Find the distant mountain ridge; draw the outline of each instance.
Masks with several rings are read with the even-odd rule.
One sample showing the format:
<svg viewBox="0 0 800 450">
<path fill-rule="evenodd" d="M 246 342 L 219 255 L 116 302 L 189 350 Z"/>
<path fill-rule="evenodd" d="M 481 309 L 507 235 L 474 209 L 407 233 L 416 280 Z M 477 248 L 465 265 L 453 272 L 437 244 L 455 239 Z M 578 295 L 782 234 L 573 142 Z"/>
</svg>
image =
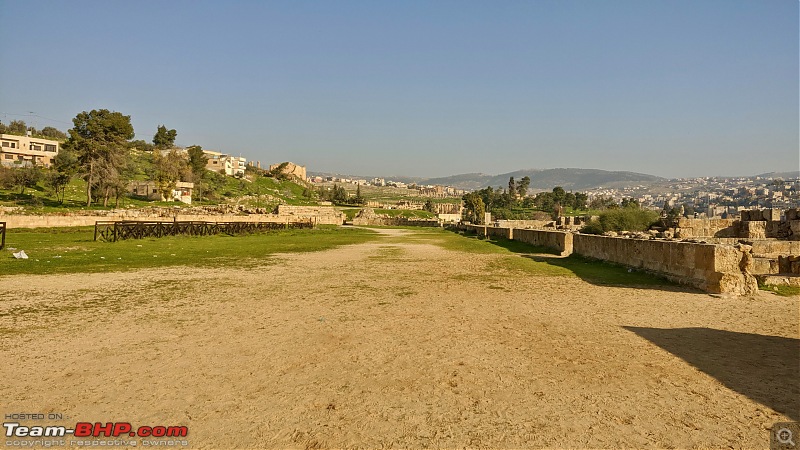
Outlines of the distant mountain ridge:
<svg viewBox="0 0 800 450">
<path fill-rule="evenodd" d="M 496 175 L 480 173 L 468 173 L 442 177 L 429 178 L 400 176 L 380 177 L 389 180 L 426 185 L 443 185 L 470 190 L 482 189 L 488 186 L 497 187 L 507 187 L 509 178 L 513 176 L 516 181 L 527 175 L 531 179 L 530 190 L 550 190 L 556 186 L 560 186 L 567 190 L 586 190 L 600 187 L 617 188 L 636 185 L 648 185 L 669 181 L 665 178 L 647 174 L 625 171 L 609 171 L 597 169 L 565 168 L 553 169 L 527 169 Z M 793 172 L 773 172 L 752 176 L 791 179 L 800 178 L 800 172 Z M 340 177 L 365 179 L 370 180 L 374 176 L 361 176 L 343 175 L 319 172 L 309 172 L 313 175 L 326 176 L 336 175 Z"/>
<path fill-rule="evenodd" d="M 771 172 L 757 175 L 758 177 L 765 178 L 783 178 L 784 180 L 789 179 L 795 179 L 800 177 L 800 171 L 790 171 L 788 172 Z"/>
<path fill-rule="evenodd" d="M 497 187 L 507 187 L 509 178 L 513 176 L 517 180 L 527 176 L 531 179 L 530 189 L 537 190 L 550 190 L 556 186 L 560 186 L 567 190 L 582 190 L 600 187 L 621 187 L 630 185 L 654 183 L 666 181 L 665 178 L 641 173 L 622 171 L 609 171 L 596 169 L 562 168 L 554 169 L 527 169 L 496 175 L 477 173 L 460 174 L 444 177 L 429 178 L 400 176 L 380 177 L 389 180 L 426 185 L 445 185 L 461 189 L 472 190 L 481 189 L 488 186 Z M 374 177 L 345 175 L 322 172 L 309 172 L 314 176 L 335 176 L 343 178 L 357 178 L 369 180 Z"/>
<path fill-rule="evenodd" d="M 497 175 L 477 174 L 463 174 L 446 177 L 426 179 L 421 183 L 447 185 L 463 189 L 480 189 L 488 186 L 497 187 L 504 187 L 508 185 L 509 178 L 514 177 L 516 181 L 526 176 L 531 179 L 530 188 L 540 190 L 549 190 L 556 186 L 560 186 L 567 190 L 582 190 L 600 187 L 618 187 L 623 185 L 656 183 L 666 181 L 664 178 L 646 174 L 623 171 L 608 171 L 597 169 L 557 168 L 555 169 L 526 169 Z"/>
</svg>

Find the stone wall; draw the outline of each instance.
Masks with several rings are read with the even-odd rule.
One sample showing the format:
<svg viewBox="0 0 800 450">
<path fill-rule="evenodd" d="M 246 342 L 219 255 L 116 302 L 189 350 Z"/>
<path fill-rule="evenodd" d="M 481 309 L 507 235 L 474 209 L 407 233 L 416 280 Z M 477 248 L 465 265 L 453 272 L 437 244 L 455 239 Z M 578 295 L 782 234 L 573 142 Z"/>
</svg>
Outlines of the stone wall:
<svg viewBox="0 0 800 450">
<path fill-rule="evenodd" d="M 486 235 L 492 237 L 496 237 L 506 239 L 513 239 L 513 235 L 514 229 L 512 228 L 495 227 L 487 226 L 486 229 Z"/>
<path fill-rule="evenodd" d="M 752 241 L 752 251 L 755 257 L 765 257 L 785 255 L 800 255 L 800 241 L 765 240 Z"/>
<path fill-rule="evenodd" d="M 732 238 L 755 239 L 769 239 L 773 238 L 785 240 L 800 240 L 800 212 L 796 209 L 788 209 L 783 213 L 778 209 L 765 209 L 761 210 L 742 210 L 740 219 L 696 219 L 680 218 L 674 231 L 677 238 L 710 238 L 721 239 Z"/>
<path fill-rule="evenodd" d="M 768 275 L 787 274 L 800 275 L 800 241 L 789 241 L 769 239 L 770 240 L 756 240 L 747 243 L 752 245 L 753 264 L 752 273 L 756 275 Z"/>
<path fill-rule="evenodd" d="M 748 246 L 722 245 L 647 239 L 637 239 L 570 233 L 558 231 L 501 229 L 497 227 L 486 227 L 478 225 L 462 225 L 461 229 L 484 235 L 507 238 L 547 247 L 565 256 L 573 253 L 592 258 L 611 262 L 647 271 L 677 282 L 713 293 L 741 295 L 751 294 L 758 289 L 757 282 L 751 272 L 753 268 L 753 259 Z"/>
<path fill-rule="evenodd" d="M 431 227 L 439 227 L 439 221 L 435 219 L 413 219 L 401 217 L 357 217 L 353 219 L 353 225 L 360 226 L 408 226 Z"/>
<path fill-rule="evenodd" d="M 330 207 L 310 207 L 281 205 L 278 209 L 278 214 L 249 214 L 245 215 L 233 214 L 171 214 L 133 210 L 108 213 L 101 215 L 10 215 L 0 214 L 0 222 L 7 222 L 7 229 L 20 228 L 93 226 L 98 221 L 133 220 L 168 220 L 191 221 L 226 222 L 280 222 L 309 220 L 316 225 L 326 224 L 341 225 L 345 219 L 345 214 L 340 211 Z"/>
<path fill-rule="evenodd" d="M 355 216 L 352 223 L 358 226 L 410 226 L 437 227 L 440 225 L 438 219 L 433 219 L 411 218 L 399 216 L 391 216 L 384 214 L 376 214 L 372 208 L 366 207 L 360 210 Z"/>
<path fill-rule="evenodd" d="M 723 293 L 746 294 L 753 293 L 758 289 L 755 278 L 744 269 L 749 257 L 747 251 L 728 245 L 705 244 L 675 241 L 633 239 L 582 234 L 575 234 L 573 238 L 573 252 L 584 256 L 613 262 L 655 273 L 682 284 L 693 286 L 712 293 Z"/>
<path fill-rule="evenodd" d="M 553 231 L 519 229 L 513 230 L 513 238 L 522 242 L 537 246 L 545 247 L 554 251 L 563 256 L 567 256 L 573 252 L 573 234 L 569 233 Z"/>
<path fill-rule="evenodd" d="M 740 223 L 737 219 L 699 219 L 679 218 L 678 225 L 674 235 L 678 238 L 713 237 L 724 238 L 734 238 L 739 237 Z"/>
<path fill-rule="evenodd" d="M 279 205 L 277 211 L 277 216 L 301 219 L 308 219 L 314 221 L 318 224 L 340 225 L 344 223 L 346 217 L 345 213 L 333 207 L 319 206 L 301 206 Z"/>
<path fill-rule="evenodd" d="M 94 226 L 97 221 L 117 221 L 121 220 L 158 221 L 170 220 L 183 221 L 228 222 L 272 222 L 283 223 L 289 221 L 307 220 L 310 218 L 270 214 L 258 215 L 190 215 L 179 214 L 172 217 L 154 216 L 150 217 L 144 216 L 131 217 L 127 216 L 30 216 L 17 215 L 0 216 L 0 222 L 7 222 L 7 229 L 20 228 L 61 227 Z M 322 222 L 316 222 L 311 218 L 312 223 L 321 224 Z"/>
<path fill-rule="evenodd" d="M 96 221 L 101 220 L 128 220 L 128 218 L 118 218 L 115 216 L 108 216 L 104 217 L 96 216 L 39 216 L 17 215 L 0 215 L 0 222 L 6 222 L 8 229 L 19 228 L 59 227 L 94 226 Z"/>
<path fill-rule="evenodd" d="M 462 218 L 461 214 L 449 214 L 439 213 L 441 214 L 437 214 L 437 216 L 440 221 L 447 222 L 451 222 L 455 223 L 459 222 Z"/>
<path fill-rule="evenodd" d="M 554 221 L 550 220 L 496 220 L 495 223 L 496 226 L 509 228 L 520 229 L 543 229 L 548 226 L 552 229 L 555 229 Z"/>
</svg>

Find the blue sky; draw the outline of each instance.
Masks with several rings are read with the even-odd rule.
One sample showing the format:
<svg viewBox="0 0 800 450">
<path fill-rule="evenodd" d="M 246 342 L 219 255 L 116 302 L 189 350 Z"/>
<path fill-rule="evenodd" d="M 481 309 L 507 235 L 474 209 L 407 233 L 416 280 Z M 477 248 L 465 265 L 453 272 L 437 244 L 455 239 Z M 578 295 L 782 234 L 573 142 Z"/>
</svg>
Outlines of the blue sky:
<svg viewBox="0 0 800 450">
<path fill-rule="evenodd" d="M 369 175 L 443 176 L 468 172 L 500 173 L 529 168 L 577 167 L 635 171 L 669 177 L 755 174 L 800 169 L 798 98 L 799 13 L 797 0 L 481 1 L 214 1 L 0 1 L 0 55 L 5 64 L 0 74 L 0 121 L 22 119 L 39 128 L 50 125 L 66 130 L 79 111 L 104 108 L 131 115 L 137 139 L 151 140 L 159 123 L 178 130 L 178 145 L 197 145 L 270 163 L 288 160 L 307 165 L 309 170 Z"/>
</svg>

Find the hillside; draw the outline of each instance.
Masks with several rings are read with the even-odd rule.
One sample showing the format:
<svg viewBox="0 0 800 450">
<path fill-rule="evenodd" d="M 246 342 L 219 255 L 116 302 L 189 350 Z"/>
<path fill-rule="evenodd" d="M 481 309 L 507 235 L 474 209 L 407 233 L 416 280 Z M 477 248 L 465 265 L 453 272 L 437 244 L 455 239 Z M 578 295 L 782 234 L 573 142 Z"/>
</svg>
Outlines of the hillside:
<svg viewBox="0 0 800 450">
<path fill-rule="evenodd" d="M 639 184 L 648 184 L 662 182 L 667 179 L 651 175 L 639 173 L 622 171 L 608 171 L 595 169 L 558 168 L 556 169 L 527 169 L 496 175 L 477 173 L 458 174 L 445 177 L 426 178 L 399 176 L 383 177 L 388 180 L 425 185 L 443 185 L 470 190 L 481 189 L 488 186 L 497 187 L 506 187 L 510 176 L 519 179 L 527 175 L 531 180 L 530 188 L 536 190 L 549 190 L 556 186 L 561 186 L 568 190 L 582 190 L 600 187 L 620 187 Z M 374 176 L 360 176 L 333 174 L 322 172 L 308 172 L 312 175 L 319 176 L 334 176 L 369 180 Z"/>
<path fill-rule="evenodd" d="M 425 179 L 422 183 L 448 185 L 464 189 L 480 189 L 488 186 L 499 187 L 507 186 L 509 178 L 513 176 L 517 180 L 525 176 L 531 177 L 530 189 L 548 190 L 555 186 L 561 186 L 568 190 L 581 190 L 599 187 L 614 187 L 622 185 L 645 184 L 664 181 L 664 178 L 651 175 L 632 172 L 618 171 L 608 171 L 595 169 L 558 168 L 539 170 L 533 169 L 521 170 L 498 175 L 476 174 L 463 174 L 446 177 Z"/>
<path fill-rule="evenodd" d="M 305 185 L 296 183 L 292 180 L 282 180 L 249 174 L 243 179 L 209 173 L 209 178 L 202 181 L 205 198 L 202 202 L 195 200 L 191 206 L 211 205 L 224 204 L 271 210 L 279 204 L 298 205 L 317 205 L 316 194 Z M 24 193 L 20 193 L 21 189 L 17 186 L 7 186 L 0 182 L 0 212 L 4 209 L 26 214 L 61 213 L 70 210 L 106 210 L 119 208 L 135 208 L 152 206 L 185 208 L 190 206 L 179 202 L 153 201 L 128 194 L 123 196 L 117 206 L 113 198 L 105 208 L 101 203 L 95 203 L 87 209 L 85 193 L 86 185 L 84 180 L 74 177 L 65 188 L 63 203 L 61 203 L 49 185 L 43 180 L 25 189 Z"/>
<path fill-rule="evenodd" d="M 800 171 L 790 171 L 786 172 L 771 172 L 757 175 L 758 177 L 765 178 L 781 178 L 785 180 L 788 180 L 800 178 Z"/>
</svg>

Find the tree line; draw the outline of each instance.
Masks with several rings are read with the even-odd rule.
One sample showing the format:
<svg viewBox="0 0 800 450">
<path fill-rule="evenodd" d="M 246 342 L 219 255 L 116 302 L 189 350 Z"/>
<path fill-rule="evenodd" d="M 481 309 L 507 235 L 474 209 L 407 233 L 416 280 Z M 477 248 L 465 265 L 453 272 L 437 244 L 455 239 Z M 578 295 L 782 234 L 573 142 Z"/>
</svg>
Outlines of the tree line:
<svg viewBox="0 0 800 450">
<path fill-rule="evenodd" d="M 0 121 L 0 134 L 8 134 L 12 135 L 25 136 L 30 132 L 31 136 L 41 138 L 59 141 L 67 140 L 67 134 L 55 127 L 47 126 L 38 131 L 35 127 L 27 125 L 25 121 L 21 120 L 13 120 L 7 125 Z"/>
<path fill-rule="evenodd" d="M 144 174 L 148 180 L 155 182 L 156 188 L 167 200 L 180 181 L 193 182 L 197 185 L 196 191 L 202 196 L 202 183 L 220 184 L 219 175 L 206 170 L 207 158 L 199 145 L 187 147 L 185 155 L 180 154 L 173 148 L 177 134 L 176 130 L 159 125 L 151 144 L 141 141 L 133 141 L 134 130 L 129 116 L 105 109 L 79 112 L 72 121 L 74 126 L 64 136 L 63 142 L 49 171 L 44 171 L 39 167 L 23 167 L 16 169 L 7 169 L 0 173 L 0 183 L 7 185 L 12 184 L 21 188 L 21 193 L 43 179 L 49 187 L 53 189 L 59 202 L 63 202 L 66 187 L 72 179 L 77 177 L 86 181 L 86 206 L 101 202 L 106 207 L 112 198 L 118 207 L 119 199 L 127 193 L 129 184 L 135 177 Z M 23 135 L 30 129 L 21 121 L 14 121 L 0 129 L 11 134 Z"/>
<path fill-rule="evenodd" d="M 332 188 L 328 189 L 321 186 L 318 191 L 318 199 L 325 201 L 329 201 L 336 205 L 347 206 L 360 206 L 366 204 L 366 200 L 362 195 L 360 185 L 357 188 L 355 196 L 350 196 L 347 192 L 344 187 L 334 184 Z"/>
<path fill-rule="evenodd" d="M 526 176 L 519 180 L 510 177 L 507 188 L 494 188 L 490 186 L 483 189 L 465 194 L 462 198 L 465 210 L 464 219 L 474 223 L 482 223 L 485 212 L 491 212 L 494 217 L 501 219 L 528 219 L 533 218 L 536 211 L 552 214 L 560 213 L 564 207 L 568 207 L 574 210 L 587 210 L 588 195 L 580 192 L 575 193 L 566 191 L 560 186 L 556 187 L 550 192 L 541 192 L 532 196 L 526 195 L 530 185 L 530 178 Z"/>
</svg>

